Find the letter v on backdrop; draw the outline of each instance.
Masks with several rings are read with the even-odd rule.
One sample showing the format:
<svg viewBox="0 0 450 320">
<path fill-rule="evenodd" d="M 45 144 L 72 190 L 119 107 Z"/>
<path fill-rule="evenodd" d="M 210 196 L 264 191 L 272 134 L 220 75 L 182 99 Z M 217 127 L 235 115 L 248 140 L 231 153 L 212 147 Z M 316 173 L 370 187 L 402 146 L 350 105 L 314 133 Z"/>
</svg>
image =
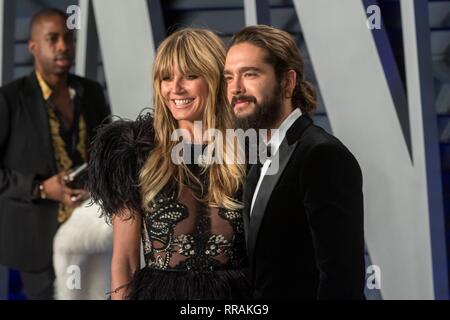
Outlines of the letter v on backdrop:
<svg viewBox="0 0 450 320">
<path fill-rule="evenodd" d="M 407 113 L 396 110 L 396 103 L 401 100 L 394 95 L 402 94 L 406 96 L 399 79 L 389 73 L 397 71 L 385 67 L 395 65 L 387 37 L 380 44 L 380 33 L 385 33 L 385 29 L 371 29 L 367 27 L 366 7 L 377 2 L 354 0 L 335 1 L 319 0 L 293 0 L 312 62 L 333 132 L 351 148 L 360 162 L 364 177 L 366 243 L 373 263 L 379 266 L 384 280 L 381 289 L 383 299 L 439 299 L 448 298 L 447 268 L 437 132 L 431 86 L 431 58 L 429 48 L 429 27 L 427 21 L 427 1 L 401 0 L 402 23 L 408 95 L 408 104 L 404 98 Z M 391 92 L 393 87 L 403 92 Z"/>
</svg>

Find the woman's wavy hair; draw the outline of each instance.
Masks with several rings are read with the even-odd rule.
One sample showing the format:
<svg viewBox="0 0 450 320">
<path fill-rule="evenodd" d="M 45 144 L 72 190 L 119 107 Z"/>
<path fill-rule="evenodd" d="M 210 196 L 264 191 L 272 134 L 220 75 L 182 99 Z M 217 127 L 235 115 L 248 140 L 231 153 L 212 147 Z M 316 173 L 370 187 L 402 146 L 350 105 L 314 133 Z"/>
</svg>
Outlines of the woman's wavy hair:
<svg viewBox="0 0 450 320">
<path fill-rule="evenodd" d="M 175 32 L 164 40 L 159 47 L 153 65 L 153 92 L 155 145 L 140 173 L 139 181 L 144 209 L 150 210 L 156 196 L 174 181 L 178 187 L 194 183 L 201 188 L 201 183 L 191 172 L 185 164 L 174 164 L 171 159 L 172 148 L 180 142 L 171 140 L 171 135 L 178 127 L 178 123 L 173 117 L 161 93 L 161 80 L 172 74 L 174 66 L 178 66 L 180 72 L 185 75 L 194 74 L 201 76 L 206 80 L 209 92 L 202 121 L 203 129 L 210 129 L 214 128 L 220 131 L 225 138 L 226 129 L 234 128 L 231 108 L 229 108 L 226 93 L 226 84 L 224 80 L 223 73 L 225 58 L 225 48 L 223 43 L 217 35 L 210 30 L 191 28 L 185 28 Z M 234 196 L 241 190 L 245 175 L 245 165 L 221 163 L 214 163 L 207 166 L 202 170 L 207 171 L 209 184 L 208 189 L 204 192 L 201 200 L 211 206 L 221 207 L 233 210 L 241 208 L 241 203 L 235 200 Z M 225 151 L 227 145 L 234 142 L 227 141 L 223 146 Z"/>
<path fill-rule="evenodd" d="M 266 62 L 274 67 L 278 83 L 281 83 L 287 71 L 294 70 L 297 75 L 297 82 L 292 95 L 292 105 L 299 108 L 305 113 L 311 113 L 317 106 L 317 98 L 316 93 L 311 83 L 304 79 L 304 63 L 300 52 L 294 40 L 290 34 L 282 30 L 264 25 L 255 25 L 246 27 L 233 36 L 229 45 L 228 50 L 235 45 L 246 42 L 263 49 L 266 53 Z"/>
</svg>

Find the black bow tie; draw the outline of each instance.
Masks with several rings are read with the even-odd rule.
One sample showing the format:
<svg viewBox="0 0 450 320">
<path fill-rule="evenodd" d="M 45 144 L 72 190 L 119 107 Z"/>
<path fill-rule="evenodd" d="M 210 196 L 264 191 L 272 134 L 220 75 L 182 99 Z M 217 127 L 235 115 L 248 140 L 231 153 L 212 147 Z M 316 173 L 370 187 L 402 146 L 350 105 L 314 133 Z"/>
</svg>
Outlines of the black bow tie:
<svg viewBox="0 0 450 320">
<path fill-rule="evenodd" d="M 261 174 L 263 163 L 262 164 L 259 160 L 254 166 L 256 167 L 256 178 L 259 179 L 259 178 L 261 175 Z"/>
<path fill-rule="evenodd" d="M 258 158 L 262 164 L 263 163 L 264 163 L 266 159 L 271 157 L 272 153 L 272 149 L 273 147 L 270 143 L 266 145 L 265 143 L 261 143 L 260 147 L 259 148 L 259 153 Z"/>
<path fill-rule="evenodd" d="M 255 164 L 257 172 L 257 174 L 258 178 L 261 174 L 261 171 L 264 164 L 266 160 L 270 158 L 272 154 L 272 150 L 273 146 L 270 143 L 266 145 L 265 143 L 261 143 L 259 150 L 258 159 L 257 163 Z"/>
</svg>

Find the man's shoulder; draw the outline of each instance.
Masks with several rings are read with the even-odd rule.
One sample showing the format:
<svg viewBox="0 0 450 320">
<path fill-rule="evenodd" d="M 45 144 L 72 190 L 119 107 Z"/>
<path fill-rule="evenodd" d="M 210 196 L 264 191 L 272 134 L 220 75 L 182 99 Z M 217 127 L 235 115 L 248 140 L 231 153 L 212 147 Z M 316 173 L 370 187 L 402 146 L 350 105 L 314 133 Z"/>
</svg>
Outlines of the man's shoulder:
<svg viewBox="0 0 450 320">
<path fill-rule="evenodd" d="M 314 124 L 313 124 L 307 128 L 304 133 L 301 140 L 305 141 L 309 145 L 312 147 L 316 147 L 322 145 L 343 145 L 341 141 L 330 133 L 329 133 L 324 129 Z"/>
<path fill-rule="evenodd" d="M 94 80 L 84 77 L 73 74 L 70 74 L 70 78 L 74 81 L 78 82 L 79 83 L 85 88 L 102 88 L 101 84 L 98 82 Z"/>
<path fill-rule="evenodd" d="M 26 85 L 29 80 L 29 76 L 24 76 L 17 79 L 11 81 L 7 83 L 0 87 L 0 93 L 1 93 L 5 95 L 16 95 L 20 92 L 23 91 L 26 86 Z"/>
<path fill-rule="evenodd" d="M 311 125 L 304 133 L 302 137 L 304 150 L 307 150 L 311 152 L 311 154 L 320 154 L 324 155 L 343 154 L 352 155 L 351 151 L 336 137 L 320 127 L 315 125 Z"/>
</svg>

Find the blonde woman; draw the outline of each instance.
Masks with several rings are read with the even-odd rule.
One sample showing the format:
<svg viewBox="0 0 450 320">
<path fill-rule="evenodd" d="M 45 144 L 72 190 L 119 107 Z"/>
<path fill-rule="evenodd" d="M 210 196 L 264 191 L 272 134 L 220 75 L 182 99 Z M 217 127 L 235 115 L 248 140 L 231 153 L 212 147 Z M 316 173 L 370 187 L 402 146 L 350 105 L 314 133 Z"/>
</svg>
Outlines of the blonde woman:
<svg viewBox="0 0 450 320">
<path fill-rule="evenodd" d="M 246 264 L 245 240 L 239 195 L 245 174 L 245 166 L 236 164 L 218 163 L 202 165 L 174 162 L 171 155 L 174 148 L 179 142 L 170 140 L 175 129 L 183 129 L 190 140 L 187 150 L 198 148 L 203 150 L 208 142 L 203 140 L 194 141 L 194 122 L 199 121 L 204 131 L 214 128 L 225 134 L 225 130 L 233 127 L 231 109 L 227 108 L 225 82 L 222 74 L 225 58 L 224 45 L 214 33 L 208 30 L 187 28 L 176 32 L 164 40 L 158 49 L 153 69 L 154 114 L 144 116 L 133 122 L 121 120 L 104 127 L 99 131 L 93 144 L 90 165 L 91 190 L 93 198 L 99 203 L 113 224 L 112 288 L 111 299 L 240 299 L 248 297 L 248 283 L 243 271 Z M 140 270 L 140 246 L 141 240 L 144 248 L 145 267 Z"/>
</svg>

